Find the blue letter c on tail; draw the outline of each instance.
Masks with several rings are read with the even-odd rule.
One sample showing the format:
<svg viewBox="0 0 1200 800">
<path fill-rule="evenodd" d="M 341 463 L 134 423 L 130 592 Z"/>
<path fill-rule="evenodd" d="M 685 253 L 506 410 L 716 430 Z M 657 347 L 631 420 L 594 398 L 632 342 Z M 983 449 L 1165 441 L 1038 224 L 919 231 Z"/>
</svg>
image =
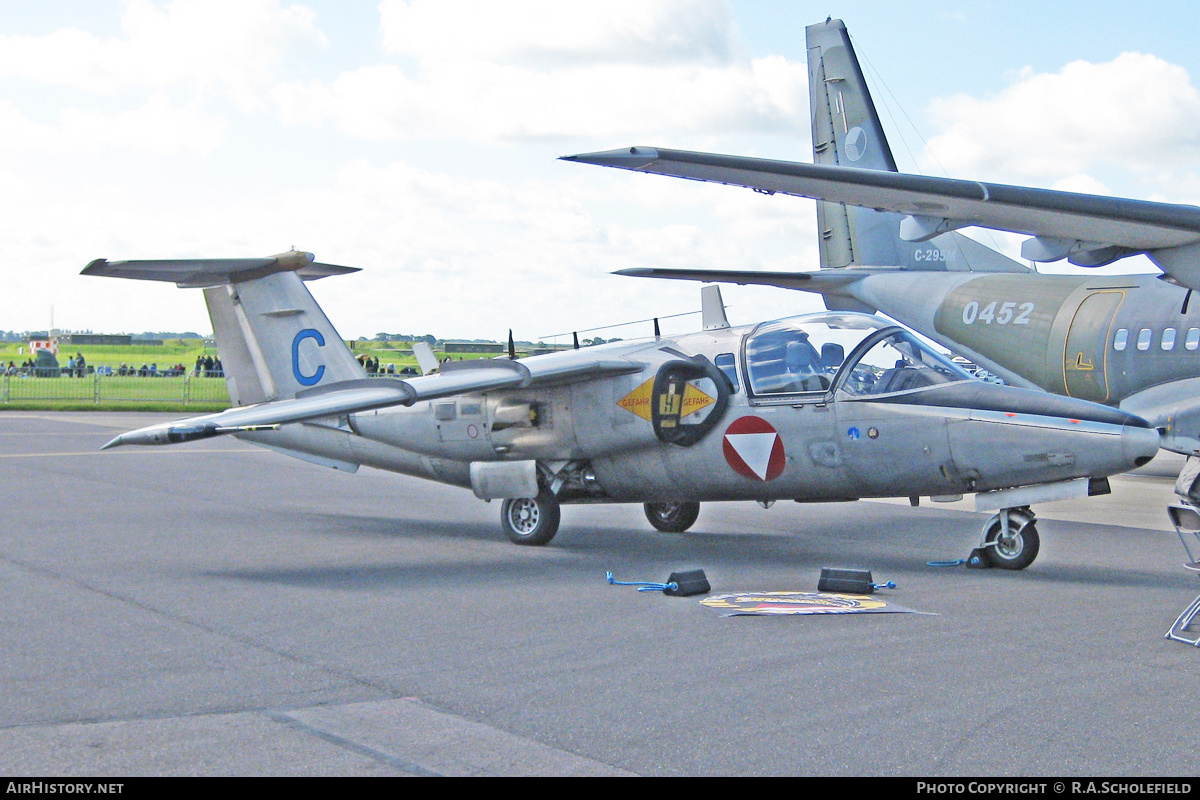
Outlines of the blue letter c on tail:
<svg viewBox="0 0 1200 800">
<path fill-rule="evenodd" d="M 305 386 L 311 386 L 317 384 L 321 379 L 325 370 L 325 366 L 320 364 L 312 375 L 304 375 L 301 371 L 299 363 L 299 345 L 305 339 L 310 338 L 316 341 L 318 347 L 323 347 L 326 341 L 320 332 L 314 329 L 304 329 L 297 333 L 292 344 L 292 362 L 293 374 L 298 383 Z"/>
</svg>

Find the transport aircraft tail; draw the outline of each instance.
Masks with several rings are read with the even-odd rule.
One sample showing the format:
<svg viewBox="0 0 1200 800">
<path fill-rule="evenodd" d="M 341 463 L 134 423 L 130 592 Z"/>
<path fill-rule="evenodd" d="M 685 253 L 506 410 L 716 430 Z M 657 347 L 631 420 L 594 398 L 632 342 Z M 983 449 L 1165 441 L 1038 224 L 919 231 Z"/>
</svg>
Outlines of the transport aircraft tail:
<svg viewBox="0 0 1200 800">
<path fill-rule="evenodd" d="M 316 263 L 313 254 L 293 251 L 271 257 L 254 259 L 204 259 L 137 261 L 92 261 L 82 274 L 174 282 L 181 287 L 203 288 L 233 406 L 243 406 L 293 398 L 317 385 L 366 378 L 364 371 L 305 286 L 303 281 L 359 271 L 355 268 Z"/>
<path fill-rule="evenodd" d="M 851 267 L 892 267 L 915 271 L 1028 272 L 1027 267 L 959 233 L 938 231 L 937 209 L 925 209 L 930 213 L 928 230 L 905 229 L 905 238 L 901 238 L 901 223 L 906 215 L 818 200 L 817 205 L 821 269 Z M 846 28 L 841 20 L 830 19 L 806 28 L 812 123 L 813 163 L 896 172 L 897 167 Z M 910 226 L 922 224 L 921 209 L 915 209 Z"/>
</svg>

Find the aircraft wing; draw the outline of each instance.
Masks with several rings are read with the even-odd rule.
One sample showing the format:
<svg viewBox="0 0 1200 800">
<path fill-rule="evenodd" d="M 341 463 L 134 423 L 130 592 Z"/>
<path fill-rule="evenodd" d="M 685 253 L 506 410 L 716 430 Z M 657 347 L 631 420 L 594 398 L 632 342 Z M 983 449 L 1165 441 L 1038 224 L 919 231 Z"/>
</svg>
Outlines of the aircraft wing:
<svg viewBox="0 0 1200 800">
<path fill-rule="evenodd" d="M 626 268 L 612 273 L 620 276 L 700 281 L 744 285 L 762 285 L 822 292 L 851 283 L 869 275 L 897 271 L 884 268 L 847 268 L 802 272 L 783 272 L 748 270 L 720 270 L 665 268 Z"/>
<path fill-rule="evenodd" d="M 1080 266 L 1099 266 L 1129 255 L 1145 253 L 1181 285 L 1200 288 L 1200 207 L 854 168 L 641 147 L 567 156 L 564 160 L 746 187 L 765 193 L 779 193 L 905 214 L 899 234 L 908 241 L 921 241 L 957 228 L 976 226 L 1030 235 L 1022 248 L 1022 256 L 1033 261 L 1053 261 L 1065 258 Z"/>
<path fill-rule="evenodd" d="M 579 359 L 574 363 L 530 368 L 520 362 L 503 359 L 484 359 L 444 363 L 439 372 L 404 380 L 385 378 L 368 378 L 338 382 L 299 392 L 294 398 L 229 409 L 225 411 L 152 426 L 121 434 L 105 444 L 102 449 L 129 444 L 154 445 L 181 443 L 225 434 L 273 428 L 281 425 L 360 412 L 398 405 L 409 406 L 421 401 L 499 389 L 536 387 L 636 372 L 643 368 L 641 364 L 617 358 L 609 359 Z"/>
</svg>

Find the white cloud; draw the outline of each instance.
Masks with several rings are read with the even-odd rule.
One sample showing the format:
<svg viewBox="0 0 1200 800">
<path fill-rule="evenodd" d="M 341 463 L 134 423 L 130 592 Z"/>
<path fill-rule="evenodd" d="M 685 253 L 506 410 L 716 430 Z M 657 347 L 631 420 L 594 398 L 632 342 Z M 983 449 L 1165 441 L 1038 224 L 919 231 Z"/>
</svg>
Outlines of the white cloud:
<svg viewBox="0 0 1200 800">
<path fill-rule="evenodd" d="M 699 62 L 718 63 L 728 61 L 733 49 L 730 18 L 726 4 L 717 0 L 610 0 L 588 3 L 553 0 L 507 0 L 503 2 L 481 2 L 469 0 L 385 0 L 379 6 L 384 46 L 388 51 L 417 59 L 423 70 L 435 70 L 449 63 L 477 62 L 502 63 L 541 68 L 617 63 L 646 65 Z"/>
<path fill-rule="evenodd" d="M 172 105 L 162 92 L 157 92 L 145 103 L 133 109 L 118 112 L 67 108 L 61 110 L 57 124 L 49 124 L 32 121 L 10 103 L 0 100 L 0 153 L 48 154 L 95 153 L 108 148 L 125 149 L 160 155 L 187 153 L 207 155 L 217 148 L 223 140 L 225 125 L 223 118 L 206 113 L 198 102 L 194 101 L 182 107 Z"/>
<path fill-rule="evenodd" d="M 684 131 L 712 134 L 735 132 L 771 133 L 806 130 L 807 67 L 776 57 L 722 67 L 614 65 L 542 72 L 507 65 L 477 64 L 464 69 L 440 69 L 435 79 L 412 78 L 396 65 L 377 65 L 342 74 L 333 83 L 283 84 L 272 93 L 287 121 L 316 123 L 330 118 L 342 132 L 375 141 L 444 136 L 480 141 L 539 139 L 562 137 L 666 134 Z"/>
<path fill-rule="evenodd" d="M 1016 183 L 1101 187 L 1089 172 L 1111 166 L 1141 171 L 1194 163 L 1200 154 L 1200 95 L 1184 68 L 1147 54 L 1125 53 L 1106 63 L 1072 62 L 1053 75 L 1023 70 L 1017 81 L 996 96 L 983 99 L 960 95 L 935 101 L 929 110 L 935 123 L 945 129 L 928 144 L 951 175 Z"/>
<path fill-rule="evenodd" d="M 623 267 L 650 266 L 798 269 L 817 263 L 808 204 L 710 186 L 601 171 L 514 183 L 452 175 L 399 162 L 379 166 L 357 159 L 304 191 L 263 191 L 239 199 L 172 191 L 141 195 L 132 186 L 75 186 L 64 195 L 58 186 L 0 180 L 10 190 L 0 202 L 0 214 L 9 224 L 3 241 L 5 289 L 0 295 L 0 317 L 10 329 L 44 328 L 52 304 L 58 326 L 101 331 L 209 329 L 200 294 L 145 282 L 84 278 L 77 273 L 91 259 L 267 255 L 294 245 L 330 262 L 362 267 L 363 273 L 314 283 L 314 291 L 341 334 L 371 336 L 380 331 L 500 338 L 511 325 L 520 338 L 698 309 L 698 285 L 617 278 L 608 274 Z M 779 291 L 766 300 L 736 304 L 731 313 L 743 322 L 805 310 L 803 298 Z M 683 317 L 664 330 L 694 330 L 698 320 Z M 636 329 L 606 336 L 646 334 Z M 674 214 L 657 218 L 664 207 Z"/>
<path fill-rule="evenodd" d="M 440 71 L 436 80 L 410 77 L 395 65 L 377 65 L 342 74 L 334 83 L 283 84 L 273 92 L 285 119 L 291 122 L 317 122 L 329 119 L 344 133 L 372 140 L 449 137 L 486 142 L 490 140 L 542 139 L 564 137 L 648 136 L 684 131 L 711 134 L 738 132 L 804 132 L 808 83 L 805 67 L 777 58 L 724 67 L 682 66 L 654 67 L 615 65 L 539 73 L 519 67 L 491 65 Z"/>
<path fill-rule="evenodd" d="M 115 259 L 265 255 L 296 245 L 327 261 L 364 268 L 362 274 L 315 283 L 314 292 L 343 334 L 370 336 L 379 331 L 502 337 L 510 324 L 521 338 L 698 308 L 696 284 L 615 279 L 608 272 L 630 266 L 802 269 L 817 264 L 812 204 L 720 187 L 557 163 L 544 138 L 631 136 L 648 143 L 713 148 L 713 138 L 739 132 L 807 138 L 807 68 L 777 55 L 751 60 L 732 54 L 732 29 L 719 3 L 648 1 L 636 7 L 595 5 L 597 22 L 562 52 L 540 52 L 519 25 L 500 30 L 485 58 L 439 51 L 338 54 L 322 63 L 361 65 L 328 74 L 288 61 L 289 46 L 317 33 L 311 17 L 281 3 L 254 0 L 209 60 L 195 42 L 178 42 L 181 63 L 173 64 L 154 36 L 183 35 L 189 19 L 198 41 L 211 34 L 202 4 L 180 2 L 128 4 L 119 37 L 70 30 L 38 39 L 27 63 L 0 53 L 0 74 L 21 90 L 0 97 L 0 253 L 5 275 L 0 312 L 6 328 L 45 328 L 50 304 L 58 326 L 101 331 L 209 329 L 200 294 L 145 282 L 82 278 L 78 271 L 95 256 Z M 810 298 L 771 291 L 739 304 L 730 288 L 731 317 L 745 322 L 802 311 Z M 296 125 L 284 131 L 264 113 L 240 113 L 226 101 L 242 94 L 242 112 L 269 91 Z M 363 141 L 421 140 L 401 161 Z M 614 11 L 649 24 L 634 27 L 628 42 L 608 14 Z M 666 331 L 693 329 L 696 318 L 664 323 Z M 679 36 L 669 36 L 668 11 L 680 15 Z M 34 96 L 24 82 L 57 88 Z M 28 45 L 18 37 L 0 37 L 0 44 Z M 426 28 L 429 41 L 453 32 Z M 240 58 L 257 41 L 265 52 Z M 299 13 L 291 28 L 281 15 Z"/>
<path fill-rule="evenodd" d="M 96 153 L 108 147 L 159 155 L 181 153 L 210 154 L 222 143 L 227 121 L 218 106 L 228 97 L 244 111 L 264 107 L 259 94 L 282 73 L 286 52 L 298 45 L 313 46 L 325 43 L 311 10 L 298 6 L 281 7 L 278 0 L 175 0 L 163 7 L 148 0 L 127 0 L 122 11 L 120 36 L 103 38 L 83 30 L 66 28 L 44 36 L 0 35 L 0 78 L 22 79 L 37 87 L 59 87 L 84 93 L 23 91 L 14 93 L 21 101 L 0 100 L 0 151 L 7 155 L 47 153 Z"/>
<path fill-rule="evenodd" d="M 68 87 L 106 96 L 132 88 L 162 88 L 184 84 L 203 92 L 222 87 L 244 106 L 256 106 L 256 87 L 278 73 L 285 50 L 300 43 L 308 46 L 325 44 L 324 37 L 316 27 L 314 12 L 301 6 L 280 7 L 278 0 L 175 0 L 163 8 L 148 0 L 127 0 L 122 17 L 122 36 L 104 39 L 78 29 L 63 29 L 45 36 L 0 36 L 0 77 L 21 77 L 43 84 Z"/>
<path fill-rule="evenodd" d="M 470 4 L 385 1 L 381 6 L 384 42 L 392 53 L 415 60 L 416 64 L 380 63 L 345 72 L 332 81 L 288 82 L 272 91 L 285 119 L 293 123 L 331 120 L 344 133 L 376 141 L 445 136 L 477 141 L 522 140 L 583 136 L 650 135 L 689 131 L 766 133 L 807 129 L 807 66 L 775 56 L 752 60 L 734 58 L 731 23 L 724 5 L 710 0 L 650 0 L 595 4 L 527 2 Z"/>
</svg>

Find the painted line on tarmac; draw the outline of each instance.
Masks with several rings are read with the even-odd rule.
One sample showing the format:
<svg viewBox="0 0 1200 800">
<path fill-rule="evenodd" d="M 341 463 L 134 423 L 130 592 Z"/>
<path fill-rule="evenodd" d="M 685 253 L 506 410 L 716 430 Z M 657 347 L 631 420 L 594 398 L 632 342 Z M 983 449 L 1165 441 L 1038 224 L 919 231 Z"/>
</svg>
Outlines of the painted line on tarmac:
<svg viewBox="0 0 1200 800">
<path fill-rule="evenodd" d="M 399 757 L 325 731 L 282 713 L 265 710 L 264 715 L 275 721 L 289 726 L 300 732 L 310 735 L 341 748 L 351 751 L 408 774 L 424 777 L 445 777 L 442 773 L 432 771 Z"/>
<path fill-rule="evenodd" d="M 338 705 L 309 707 L 282 712 L 264 712 L 270 717 L 362 755 L 375 758 L 391 767 L 411 774 L 455 777 L 552 776 L 632 776 L 626 770 L 433 707 L 413 696 Z"/>
</svg>

